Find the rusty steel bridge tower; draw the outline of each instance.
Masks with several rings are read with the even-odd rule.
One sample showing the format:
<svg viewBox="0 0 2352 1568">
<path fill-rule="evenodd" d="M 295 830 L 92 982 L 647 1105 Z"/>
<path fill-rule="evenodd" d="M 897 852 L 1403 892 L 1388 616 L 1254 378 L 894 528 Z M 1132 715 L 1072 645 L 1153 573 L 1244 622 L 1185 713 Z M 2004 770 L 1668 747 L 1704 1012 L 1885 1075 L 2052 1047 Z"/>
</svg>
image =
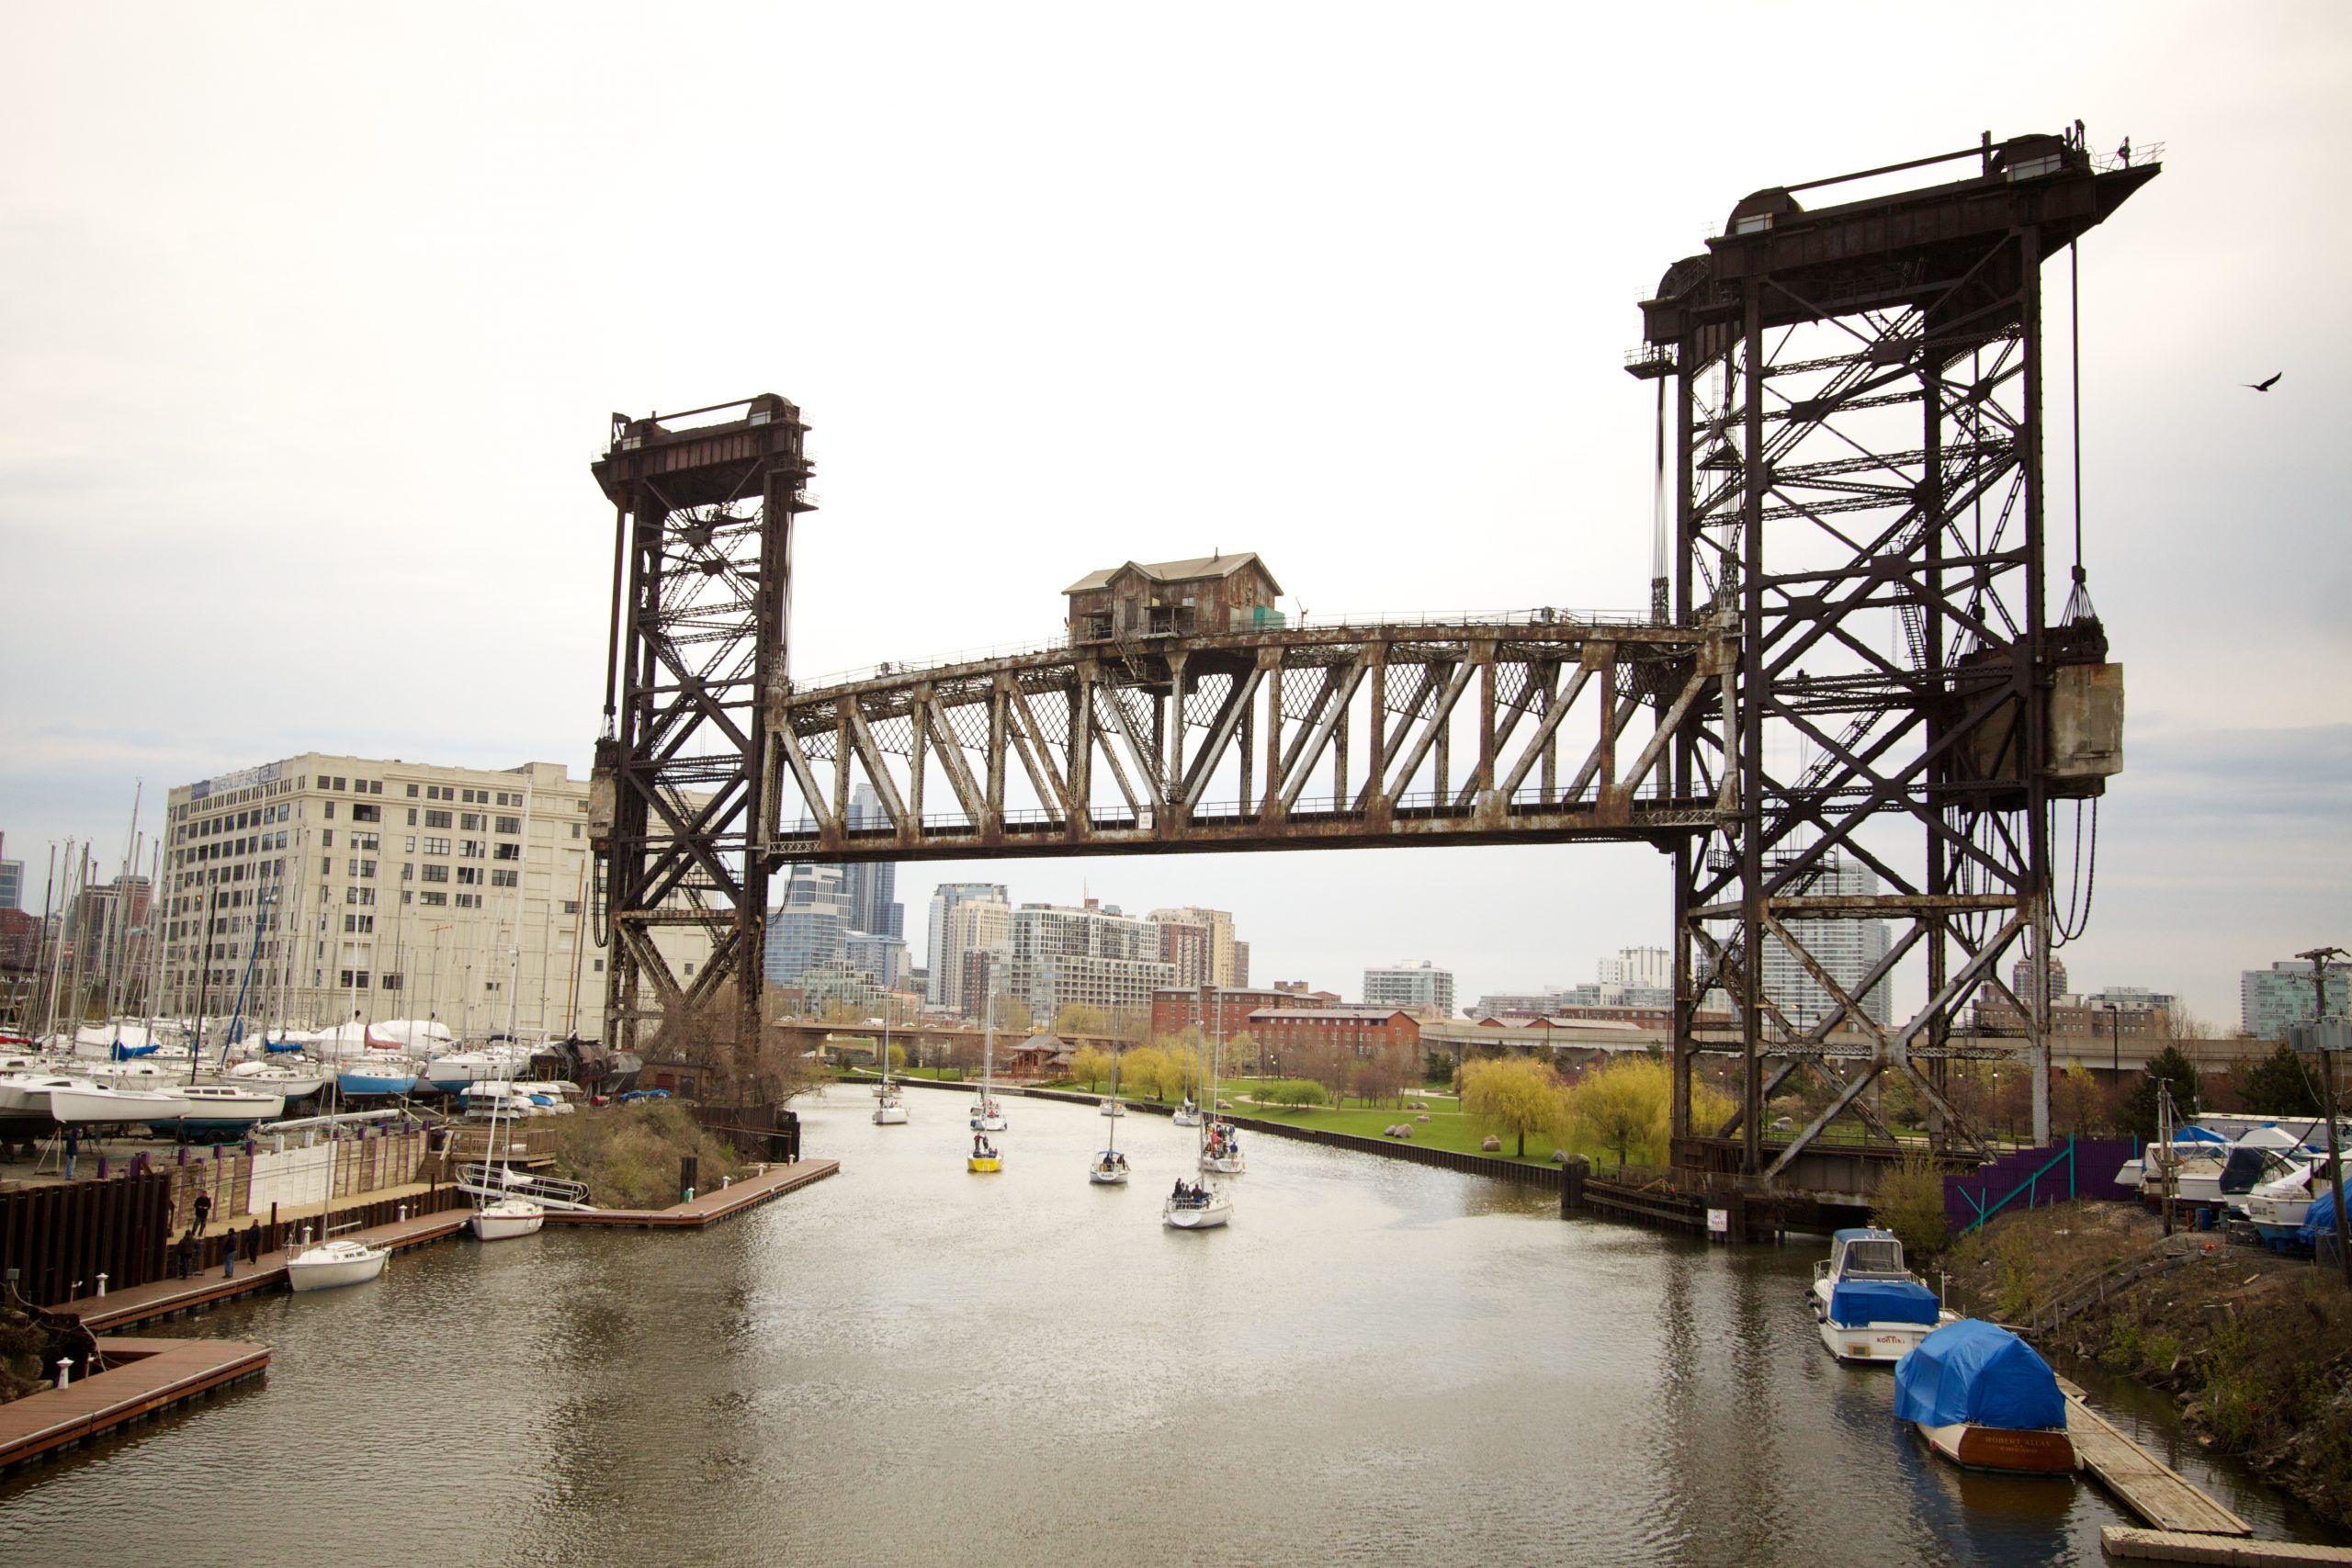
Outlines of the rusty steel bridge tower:
<svg viewBox="0 0 2352 1568">
<path fill-rule="evenodd" d="M 705 1014 L 733 987 L 731 1032 L 744 1043 L 757 1041 L 769 865 L 762 849 L 775 812 L 774 780 L 766 774 L 762 709 L 783 687 L 787 646 L 791 530 L 797 515 L 813 509 L 800 411 L 785 398 L 766 393 L 742 401 L 638 420 L 613 415 L 610 447 L 592 471 L 616 513 L 605 724 L 592 778 L 590 826 L 610 956 L 604 1043 L 614 1051 L 637 1051 L 662 1019 Z M 693 956 L 676 968 L 659 940 L 673 931 L 690 937 Z"/>
<path fill-rule="evenodd" d="M 1657 608 L 1670 625 L 1719 629 L 1739 650 L 1716 699 L 1731 723 L 1685 719 L 1674 745 L 1672 795 L 1714 797 L 1713 825 L 1675 842 L 1675 1159 L 1687 1179 L 1812 1187 L 1793 1169 L 1834 1121 L 1860 1121 L 1864 1145 L 1893 1145 L 1872 1109 L 1872 1085 L 1902 1079 L 1927 1102 L 1933 1134 L 1983 1149 L 1984 1137 L 1943 1092 L 1950 1058 L 2023 1055 L 2031 1067 L 2036 1142 L 2048 1142 L 2049 955 L 2064 919 L 2052 834 L 2120 763 L 2121 684 L 2075 560 L 2075 592 L 2053 616 L 2046 593 L 2053 537 L 2045 471 L 2044 267 L 2160 172 L 2153 162 L 2093 157 L 2078 127 L 1748 196 L 1703 253 L 1673 263 L 1643 309 L 1644 343 L 1626 368 L 1658 384 L 1671 580 Z M 1726 1124 L 1692 1125 L 1692 1070 L 1707 1053 L 1738 1059 L 1741 1107 Z M 1768 1141 L 1760 1107 L 1798 1073 L 1816 1077 L 1827 1104 L 1809 1126 Z M 1928 1004 L 1907 1021 L 1874 1016 L 1869 995 L 1913 953 L 1925 958 Z M 1821 954 L 1874 920 L 1893 936 L 1860 984 L 1839 985 Z M 1793 1015 L 1764 989 L 1764 969 L 1794 964 L 1829 1000 L 1818 1016 Z M 1965 1033 L 1962 1010 L 1976 998 L 2023 1022 L 2003 1038 Z M 1932 184 L 1842 201 L 1837 186 L 1917 170 Z M 1999 969 L 2022 953 L 2031 977 L 2020 997 Z"/>
</svg>

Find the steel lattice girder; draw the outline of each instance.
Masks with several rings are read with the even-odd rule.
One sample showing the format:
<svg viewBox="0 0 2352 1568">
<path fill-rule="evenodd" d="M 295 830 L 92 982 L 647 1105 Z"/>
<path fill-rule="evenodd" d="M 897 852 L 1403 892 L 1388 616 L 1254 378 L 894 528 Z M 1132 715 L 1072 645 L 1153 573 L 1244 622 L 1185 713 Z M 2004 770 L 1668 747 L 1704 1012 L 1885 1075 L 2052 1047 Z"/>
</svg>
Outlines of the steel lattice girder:
<svg viewBox="0 0 2352 1568">
<path fill-rule="evenodd" d="M 607 733 L 598 745 L 590 823 L 612 943 L 605 1039 L 615 1051 L 633 1051 L 659 1021 L 692 1013 L 734 986 L 738 1040 L 757 1038 L 767 867 L 756 846 L 763 805 L 772 797 L 759 724 L 763 697 L 784 684 L 791 519 L 808 509 L 803 423 L 788 400 L 767 395 L 694 413 L 740 411 L 734 418 L 689 429 L 615 415 L 612 446 L 593 470 L 616 511 L 611 669 L 606 705 Z M 656 937 L 673 930 L 698 932 L 703 945 L 690 978 L 674 973 Z"/>
<path fill-rule="evenodd" d="M 1720 727 L 1729 646 L 1713 631 L 1537 619 L 1525 621 L 1313 627 L 1050 649 L 991 660 L 903 671 L 778 698 L 766 716 L 775 774 L 795 780 L 800 801 L 778 818 L 769 862 L 916 859 L 1679 837 L 1715 819 L 1714 795 L 1665 788 L 1667 750 L 1675 732 Z M 881 803 L 877 821 L 848 827 L 850 792 L 862 780 Z"/>
<path fill-rule="evenodd" d="M 1742 1134 L 1746 1172 L 1769 1181 L 1838 1114 L 1869 1112 L 1862 1090 L 1890 1070 L 1916 1082 L 1950 1133 L 1983 1145 L 1916 1059 L 2047 1052 L 2039 1024 L 2017 1045 L 1958 1034 L 1954 1021 L 2020 941 L 2046 960 L 2051 884 L 2046 782 L 2041 772 L 2047 678 L 2058 637 L 2045 623 L 2041 455 L 2041 266 L 2155 174 L 2152 167 L 2098 174 L 2077 142 L 2034 137 L 1984 151 L 1977 177 L 1807 212 L 1785 192 L 1758 193 L 1707 255 L 1675 264 L 1645 310 L 1645 372 L 1671 375 L 1679 619 L 1726 618 L 1741 634 L 1733 731 L 1687 727 L 1674 747 L 1674 788 L 1721 778 L 1737 807 L 1677 854 L 1677 1138 L 1690 1138 L 1690 1075 L 1701 1054 L 1728 1050 L 1743 1058 L 1742 1111 L 1719 1135 Z M 1867 1065 L 1767 1167 L 1761 1106 L 1794 1066 L 1831 1054 Z M 1907 919 L 1862 984 L 1841 988 L 1807 942 L 1830 921 Z M 1902 957 L 1926 948 L 1929 1004 L 1900 1028 L 1872 1021 L 1860 1003 Z M 1764 992 L 1758 953 L 1780 947 L 1830 998 L 1825 1017 L 1792 1021 Z M 1816 886 L 1833 859 L 1876 873 L 1878 896 L 1822 893 Z M 1701 1000 L 1720 987 L 1738 1023 L 1730 1038 L 1692 1027 Z"/>
</svg>

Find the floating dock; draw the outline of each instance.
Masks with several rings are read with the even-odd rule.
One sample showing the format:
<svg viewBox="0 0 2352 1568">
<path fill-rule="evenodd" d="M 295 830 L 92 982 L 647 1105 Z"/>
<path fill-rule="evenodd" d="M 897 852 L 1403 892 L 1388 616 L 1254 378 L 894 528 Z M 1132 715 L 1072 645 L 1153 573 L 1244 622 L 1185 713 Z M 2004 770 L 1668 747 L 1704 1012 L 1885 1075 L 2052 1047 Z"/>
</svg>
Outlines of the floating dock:
<svg viewBox="0 0 2352 1568">
<path fill-rule="evenodd" d="M 771 1165 L 765 1171 L 701 1193 L 692 1200 L 661 1210 L 603 1209 L 578 1211 L 548 1210 L 546 1224 L 629 1227 L 658 1229 L 703 1229 L 787 1192 L 837 1173 L 838 1161 L 810 1159 L 785 1165 Z"/>
<path fill-rule="evenodd" d="M 2062 1376 L 2056 1381 L 2068 1400 L 2068 1429 L 2081 1465 L 2132 1512 L 2155 1529 L 2146 1533 L 2200 1538 L 2223 1554 L 2216 1557 L 2175 1560 L 2227 1562 L 2240 1561 L 2227 1554 L 2245 1547 L 2214 1541 L 2215 1537 L 2247 1538 L 2253 1534 L 2251 1526 L 2155 1457 L 2087 1404 L 2084 1389 Z M 2330 1559 L 2289 1558 L 2277 1561 L 2334 1561 Z"/>
<path fill-rule="evenodd" d="M 2352 1564 L 2352 1548 L 2282 1542 L 2220 1540 L 2210 1534 L 2110 1526 L 2101 1529 L 2101 1545 L 2105 1555 L 2113 1560 L 2232 1565 L 2235 1568 L 2263 1568 L 2303 1564 Z"/>
<path fill-rule="evenodd" d="M 0 1405 L 0 1470 L 10 1469 L 153 1416 L 172 1406 L 264 1373 L 270 1352 L 261 1345 L 226 1340 L 172 1340 L 110 1337 L 97 1340 L 99 1353 L 116 1365 L 59 1389 L 45 1390 Z"/>
</svg>

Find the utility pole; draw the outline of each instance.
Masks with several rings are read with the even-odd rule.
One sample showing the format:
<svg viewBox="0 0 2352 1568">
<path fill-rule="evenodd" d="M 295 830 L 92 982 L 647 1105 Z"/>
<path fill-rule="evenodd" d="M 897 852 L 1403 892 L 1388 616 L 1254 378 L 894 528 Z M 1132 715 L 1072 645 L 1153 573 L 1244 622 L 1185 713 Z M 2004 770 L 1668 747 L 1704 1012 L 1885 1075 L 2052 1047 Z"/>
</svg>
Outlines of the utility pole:
<svg viewBox="0 0 2352 1568">
<path fill-rule="evenodd" d="M 2340 1166 L 2335 1087 L 2331 1055 L 2325 1046 L 2325 982 L 2329 960 L 2346 957 L 2345 948 L 2324 945 L 2296 954 L 2312 964 L 2314 987 L 2314 1012 L 2311 1038 L 2319 1059 L 2322 1110 L 2325 1121 L 2330 1184 L 2335 1212 L 2335 1237 L 2339 1264 L 2347 1290 L 2352 1290 L 2352 1240 L 2348 1240 L 2342 1171 Z"/>
</svg>

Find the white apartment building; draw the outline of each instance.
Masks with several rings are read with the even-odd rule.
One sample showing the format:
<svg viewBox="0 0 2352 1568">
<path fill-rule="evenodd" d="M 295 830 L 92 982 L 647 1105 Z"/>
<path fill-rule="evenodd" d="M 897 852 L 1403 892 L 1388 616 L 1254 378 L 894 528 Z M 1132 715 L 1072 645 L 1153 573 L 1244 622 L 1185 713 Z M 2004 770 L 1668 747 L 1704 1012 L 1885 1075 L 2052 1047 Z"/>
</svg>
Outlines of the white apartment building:
<svg viewBox="0 0 2352 1568">
<path fill-rule="evenodd" d="M 1878 919 L 1791 919 L 1785 921 L 1794 938 L 1848 995 L 1855 994 L 1864 977 L 1887 954 L 1889 941 L 1884 921 Z M 1761 982 L 1765 991 L 1796 1031 L 1809 1030 L 1835 1008 L 1828 992 L 1780 941 L 1768 933 L 1764 939 Z M 1867 866 L 1829 856 L 1819 875 L 1804 891 L 1812 897 L 1873 897 L 1881 891 L 1877 874 Z M 1889 985 L 1883 980 L 1860 999 L 1864 1012 L 1881 1025 L 1890 1021 Z"/>
<path fill-rule="evenodd" d="M 1065 1007 L 1076 1004 L 1099 1008 L 1108 1016 L 1128 1009 L 1148 1015 L 1153 991 L 1174 985 L 1175 966 L 1160 960 L 1159 931 L 1149 921 L 1125 917 L 1115 907 L 1104 908 L 1091 898 L 1082 908 L 1031 904 L 1012 911 L 1006 993 L 1022 997 L 1037 1021 L 1048 1025 Z"/>
<path fill-rule="evenodd" d="M 926 970 L 924 998 L 929 1005 L 954 1009 L 958 1005 L 956 993 L 959 990 L 960 964 L 947 962 L 947 925 L 950 913 L 961 903 L 978 898 L 1010 907 L 1005 885 L 977 883 L 944 883 L 937 885 L 929 904 L 925 953 Z"/>
<path fill-rule="evenodd" d="M 1012 910 L 1008 901 L 994 893 L 968 896 L 955 903 L 944 917 L 941 950 L 933 956 L 932 973 L 942 1006 L 966 1017 L 980 1017 L 984 1002 L 985 968 L 976 972 L 984 977 L 975 980 L 974 956 L 987 954 L 1001 961 L 1008 955 Z"/>
<path fill-rule="evenodd" d="M 1627 947 L 1600 962 L 1597 979 L 1602 987 L 1617 986 L 1654 991 L 1662 989 L 1671 995 L 1674 982 L 1672 952 L 1666 947 Z"/>
<path fill-rule="evenodd" d="M 1433 1010 L 1436 1017 L 1451 1018 L 1454 1010 L 1455 987 L 1454 975 L 1427 960 L 1408 960 L 1384 968 L 1369 968 L 1364 972 L 1363 1002 L 1366 1007 L 1402 1008 L 1425 1012 Z"/>
<path fill-rule="evenodd" d="M 457 1034 L 600 1032 L 606 982 L 606 958 L 585 915 L 594 872 L 586 837 L 587 784 L 554 762 L 486 771 L 309 752 L 175 788 L 168 794 L 161 891 L 165 1005 L 174 1013 L 227 1016 L 243 987 L 245 1017 L 315 1028 L 350 1020 L 437 1019 Z M 674 971 L 690 978 L 705 948 L 690 929 L 662 939 Z"/>
</svg>

